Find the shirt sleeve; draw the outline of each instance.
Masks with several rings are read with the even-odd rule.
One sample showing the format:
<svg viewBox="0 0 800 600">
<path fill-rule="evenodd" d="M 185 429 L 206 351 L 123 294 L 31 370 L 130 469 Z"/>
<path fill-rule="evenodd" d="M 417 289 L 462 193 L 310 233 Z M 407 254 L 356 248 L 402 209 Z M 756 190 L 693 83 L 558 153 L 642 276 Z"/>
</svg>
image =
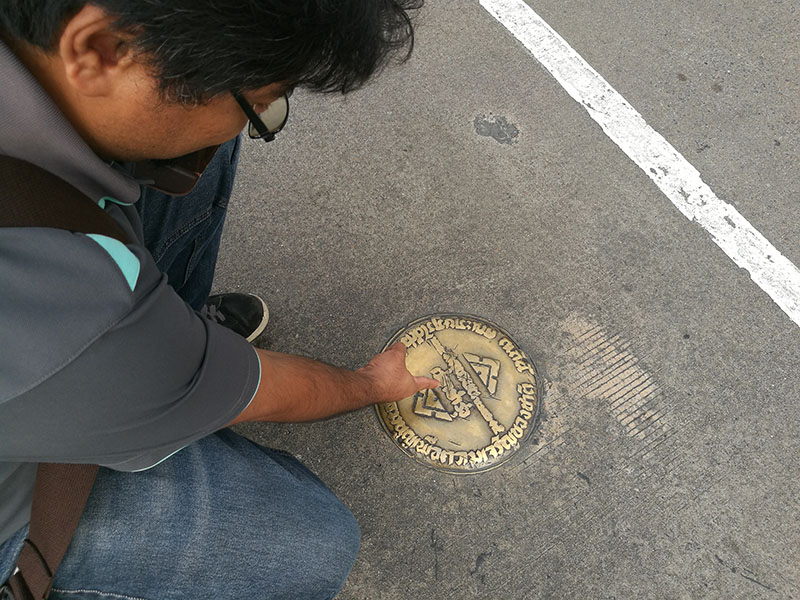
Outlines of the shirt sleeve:
<svg viewBox="0 0 800 600">
<path fill-rule="evenodd" d="M 171 288 L 145 249 L 134 244 L 121 248 L 84 235 L 55 230 L 26 230 L 26 235 L 38 236 L 38 243 L 4 255 L 3 243 L 12 248 L 7 231 L 0 244 L 0 286 L 0 337 L 11 342 L 0 351 L 0 461 L 97 463 L 117 470 L 134 471 L 151 467 L 190 443 L 224 427 L 248 406 L 260 382 L 260 363 L 254 348 L 238 335 L 197 315 Z M 15 268 L 28 274 L 19 281 L 13 277 Z"/>
</svg>

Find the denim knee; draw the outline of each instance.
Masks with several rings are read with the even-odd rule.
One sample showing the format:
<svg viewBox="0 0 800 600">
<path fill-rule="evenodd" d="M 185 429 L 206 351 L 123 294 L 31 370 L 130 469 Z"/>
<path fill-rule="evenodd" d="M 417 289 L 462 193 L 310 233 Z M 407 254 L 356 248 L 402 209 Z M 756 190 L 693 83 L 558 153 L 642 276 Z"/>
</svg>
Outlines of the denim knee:
<svg viewBox="0 0 800 600">
<path fill-rule="evenodd" d="M 71 599 L 80 597 L 79 590 L 92 590 L 92 600 L 124 597 L 168 600 L 265 597 L 274 600 L 331 600 L 341 589 L 355 561 L 360 543 L 359 527 L 351 511 L 315 476 L 293 457 L 266 449 L 226 430 L 200 440 L 152 469 L 139 473 L 121 473 L 102 468 L 69 551 L 56 576 L 56 592 Z"/>
<path fill-rule="evenodd" d="M 301 532 L 302 548 L 294 545 L 287 551 L 294 552 L 292 560 L 295 564 L 295 586 L 290 597 L 307 600 L 329 600 L 337 594 L 344 584 L 356 560 L 360 545 L 360 529 L 354 516 L 335 497 L 331 496 L 342 508 L 336 508 L 341 517 L 326 522 L 324 526 L 317 525 L 313 530 Z"/>
</svg>

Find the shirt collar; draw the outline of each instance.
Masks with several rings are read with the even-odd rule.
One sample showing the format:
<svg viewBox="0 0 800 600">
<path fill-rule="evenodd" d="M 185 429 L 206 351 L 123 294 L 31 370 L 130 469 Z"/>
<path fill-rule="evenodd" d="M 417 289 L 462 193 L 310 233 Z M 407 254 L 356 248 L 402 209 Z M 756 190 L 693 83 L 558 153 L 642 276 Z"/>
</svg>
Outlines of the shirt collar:
<svg viewBox="0 0 800 600">
<path fill-rule="evenodd" d="M 96 201 L 105 196 L 110 196 L 127 204 L 136 202 L 140 194 L 139 184 L 132 176 L 99 158 L 74 129 L 67 119 L 35 78 L 19 60 L 7 45 L 0 40 L 0 148 L 0 154 L 18 158 L 34 164 L 60 177 Z"/>
</svg>

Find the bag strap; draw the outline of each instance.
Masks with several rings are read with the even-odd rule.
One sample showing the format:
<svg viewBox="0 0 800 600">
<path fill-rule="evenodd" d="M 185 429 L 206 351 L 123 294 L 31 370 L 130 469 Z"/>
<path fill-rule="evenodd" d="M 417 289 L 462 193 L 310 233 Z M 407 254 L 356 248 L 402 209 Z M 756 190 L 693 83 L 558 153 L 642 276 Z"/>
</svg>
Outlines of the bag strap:
<svg viewBox="0 0 800 600">
<path fill-rule="evenodd" d="M 98 465 L 41 463 L 37 471 L 31 515 L 30 530 L 17 563 L 18 571 L 8 580 L 15 600 L 41 600 L 48 597 L 54 576 L 64 556 L 80 520 L 81 515 L 94 483 L 98 470 Z"/>
<path fill-rule="evenodd" d="M 41 463 L 38 468 L 35 482 L 29 534 L 24 543 L 17 565 L 17 570 L 8 582 L 15 600 L 42 600 L 48 596 L 55 573 L 63 558 L 76 529 L 98 472 L 98 465 Z M 64 180 L 33 164 L 15 158 L 0 156 L 0 227 L 52 227 L 77 232 L 103 234 L 125 243 L 131 242 L 123 229 L 95 202 Z"/>
<path fill-rule="evenodd" d="M 0 227 L 47 227 L 85 233 L 100 233 L 127 243 L 131 243 L 123 229 L 96 203 L 63 179 L 37 166 L 22 160 L 0 155 Z"/>
</svg>

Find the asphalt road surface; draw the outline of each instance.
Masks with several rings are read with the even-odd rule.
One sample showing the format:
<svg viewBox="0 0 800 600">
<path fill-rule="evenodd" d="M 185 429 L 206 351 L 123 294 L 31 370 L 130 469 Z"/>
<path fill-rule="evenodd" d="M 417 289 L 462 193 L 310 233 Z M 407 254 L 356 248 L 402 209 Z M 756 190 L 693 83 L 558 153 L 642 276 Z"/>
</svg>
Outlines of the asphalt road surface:
<svg viewBox="0 0 800 600">
<path fill-rule="evenodd" d="M 401 326 L 436 311 L 481 315 L 508 330 L 535 361 L 543 380 L 542 425 L 512 460 L 497 470 L 461 478 L 431 470 L 407 458 L 384 433 L 370 409 L 312 425 L 248 425 L 239 430 L 265 445 L 288 449 L 318 473 L 354 512 L 362 526 L 362 553 L 340 598 L 344 600 L 598 598 L 800 598 L 800 326 L 697 222 L 693 223 L 522 44 L 475 0 L 438 0 L 419 14 L 414 58 L 346 98 L 295 93 L 286 129 L 274 143 L 247 142 L 224 237 L 215 289 L 256 291 L 268 300 L 273 319 L 258 345 L 354 368 L 363 365 Z M 530 6 L 700 173 L 705 183 L 794 265 L 800 265 L 798 202 L 800 191 L 800 6 L 789 0 L 710 2 L 540 0 Z"/>
</svg>

